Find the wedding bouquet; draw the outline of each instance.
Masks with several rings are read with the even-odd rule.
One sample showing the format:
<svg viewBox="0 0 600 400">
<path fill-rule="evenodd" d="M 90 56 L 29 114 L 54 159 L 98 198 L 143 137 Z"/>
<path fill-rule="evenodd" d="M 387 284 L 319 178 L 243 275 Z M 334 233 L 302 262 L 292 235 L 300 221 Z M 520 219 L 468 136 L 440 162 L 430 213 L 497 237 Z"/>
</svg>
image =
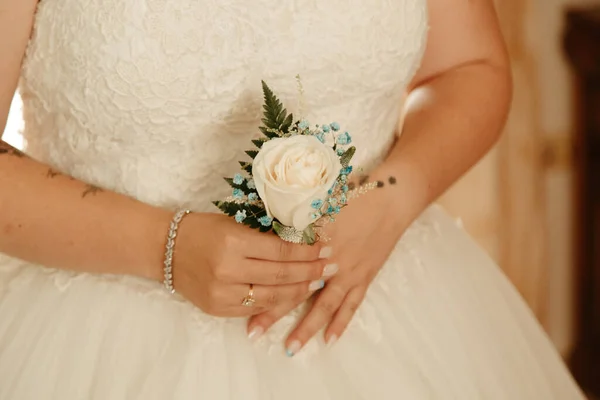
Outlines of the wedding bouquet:
<svg viewBox="0 0 600 400">
<path fill-rule="evenodd" d="M 352 139 L 348 132 L 342 132 L 338 123 L 311 126 L 305 119 L 295 120 L 263 80 L 264 108 L 263 126 L 259 127 L 262 137 L 251 141 L 257 149 L 245 151 L 253 162 L 240 161 L 242 172 L 225 179 L 232 188 L 232 195 L 222 201 L 213 202 L 219 209 L 239 223 L 264 232 L 273 231 L 287 242 L 313 244 L 320 238 L 320 229 L 328 222 L 334 221 L 336 216 L 347 203 L 349 198 L 349 176 L 353 170 L 351 160 L 356 150 L 354 146 L 350 146 Z"/>
</svg>

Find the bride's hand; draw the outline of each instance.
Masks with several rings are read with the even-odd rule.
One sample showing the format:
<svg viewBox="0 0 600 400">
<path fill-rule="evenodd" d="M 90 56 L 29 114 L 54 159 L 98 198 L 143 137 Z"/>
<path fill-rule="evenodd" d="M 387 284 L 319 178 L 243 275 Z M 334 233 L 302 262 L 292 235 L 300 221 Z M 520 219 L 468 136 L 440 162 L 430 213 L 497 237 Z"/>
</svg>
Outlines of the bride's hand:
<svg viewBox="0 0 600 400">
<path fill-rule="evenodd" d="M 193 213 L 183 219 L 179 228 L 173 261 L 174 289 L 209 315 L 230 317 L 247 316 L 266 311 L 281 304 L 295 302 L 322 287 L 324 277 L 338 269 L 327 265 L 331 264 L 325 258 L 330 251 L 326 247 L 289 244 L 283 241 L 275 235 L 261 233 L 236 223 L 230 218 L 221 214 Z M 250 285 L 253 284 L 255 305 L 251 307 L 241 305 L 243 300 L 249 293 Z"/>
<path fill-rule="evenodd" d="M 286 340 L 286 353 L 290 356 L 296 353 L 321 329 L 325 328 L 325 340 L 331 345 L 341 336 L 363 299 L 371 282 L 383 265 L 399 239 L 407 224 L 399 218 L 393 218 L 389 207 L 402 207 L 379 189 L 374 191 L 351 201 L 349 205 L 340 213 L 335 222 L 327 226 L 327 231 L 332 240 L 327 244 L 332 246 L 333 254 L 331 261 L 339 265 L 339 273 L 327 281 L 325 288 L 316 295 L 309 311 Z M 301 300 L 284 304 L 250 319 L 248 327 L 249 332 L 263 332 L 305 300 L 308 296 Z"/>
</svg>

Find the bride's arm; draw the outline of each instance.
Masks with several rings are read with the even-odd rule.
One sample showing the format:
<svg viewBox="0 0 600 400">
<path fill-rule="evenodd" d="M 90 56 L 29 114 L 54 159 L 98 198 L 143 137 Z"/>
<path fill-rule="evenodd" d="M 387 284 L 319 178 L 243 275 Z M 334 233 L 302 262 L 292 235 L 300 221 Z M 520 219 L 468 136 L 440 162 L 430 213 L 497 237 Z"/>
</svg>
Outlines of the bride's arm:
<svg viewBox="0 0 600 400">
<path fill-rule="evenodd" d="M 144 275 L 160 273 L 161 256 L 169 217 L 165 212 L 115 193 L 104 191 L 55 172 L 48 167 L 27 157 L 0 140 L 0 251 L 28 261 L 75 270 L 84 269 L 91 272 L 121 273 Z M 0 133 L 4 130 L 10 105 L 18 79 L 22 60 L 31 30 L 36 0 L 0 0 Z"/>
<path fill-rule="evenodd" d="M 498 138 L 505 120 L 511 96 L 511 82 L 509 62 L 496 18 L 492 0 L 429 0 L 430 29 L 426 53 L 421 67 L 411 86 L 406 104 L 403 131 L 386 160 L 369 175 L 369 181 L 378 181 L 378 188 L 350 202 L 346 210 L 330 226 L 334 258 L 341 268 L 339 274 L 331 279 L 316 299 L 310 311 L 286 341 L 290 354 L 294 354 L 320 329 L 326 327 L 325 340 L 330 342 L 341 336 L 365 295 L 370 283 L 386 260 L 402 233 L 423 210 L 484 155 Z M 249 333 L 258 328 L 264 331 L 298 305 L 293 303 L 257 316 L 249 321 Z"/>
<path fill-rule="evenodd" d="M 170 216 L 167 212 L 144 204 L 127 197 L 89 185 L 58 173 L 50 168 L 29 158 L 0 140 L 0 251 L 31 262 L 77 271 L 138 275 L 160 280 L 160 267 L 166 232 Z"/>
<path fill-rule="evenodd" d="M 402 199 L 407 203 L 402 211 L 403 222 L 416 218 L 423 210 L 481 158 L 499 138 L 509 108 L 512 86 L 509 61 L 491 0 L 429 0 L 430 31 L 427 48 L 421 68 L 413 80 L 405 107 L 405 119 L 402 133 L 395 146 L 384 164 L 374 172 L 371 178 L 384 180 L 389 176 L 395 176 L 399 184 L 415 195 Z M 399 191 L 381 191 L 380 195 L 395 194 Z"/>
</svg>

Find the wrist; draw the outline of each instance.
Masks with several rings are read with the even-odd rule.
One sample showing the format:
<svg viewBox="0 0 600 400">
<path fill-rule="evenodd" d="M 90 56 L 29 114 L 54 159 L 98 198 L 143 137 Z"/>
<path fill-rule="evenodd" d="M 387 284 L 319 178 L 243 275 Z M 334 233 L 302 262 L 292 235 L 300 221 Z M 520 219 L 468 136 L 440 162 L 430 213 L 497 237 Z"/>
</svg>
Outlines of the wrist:
<svg viewBox="0 0 600 400">
<path fill-rule="evenodd" d="M 414 219 L 418 217 L 429 204 L 428 195 L 428 184 L 425 177 L 417 167 L 407 162 L 398 162 L 394 163 L 384 163 L 373 171 L 369 177 L 369 182 L 378 182 L 378 188 L 373 189 L 377 197 L 377 206 L 386 211 L 389 218 L 385 219 L 390 222 L 395 226 L 408 226 Z"/>
<path fill-rule="evenodd" d="M 163 282 L 164 276 L 163 266 L 165 255 L 165 249 L 170 222 L 173 216 L 173 212 L 160 208 L 148 206 L 143 212 L 143 223 L 139 225 L 140 249 L 138 254 L 134 256 L 137 260 L 134 274 L 141 277 L 159 282 Z"/>
</svg>

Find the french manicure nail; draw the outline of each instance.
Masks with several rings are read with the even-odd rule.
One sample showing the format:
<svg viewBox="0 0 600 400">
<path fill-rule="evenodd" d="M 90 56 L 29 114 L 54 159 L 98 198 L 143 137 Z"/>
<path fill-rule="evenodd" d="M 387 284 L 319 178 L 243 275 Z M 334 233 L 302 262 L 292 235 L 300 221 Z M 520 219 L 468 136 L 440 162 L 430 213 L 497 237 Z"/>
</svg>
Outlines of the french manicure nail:
<svg viewBox="0 0 600 400">
<path fill-rule="evenodd" d="M 313 292 L 321 289 L 324 287 L 325 283 L 323 280 L 315 280 L 317 281 L 312 281 L 309 285 L 309 291 Z"/>
<path fill-rule="evenodd" d="M 332 248 L 328 246 L 327 247 L 323 247 L 320 251 L 319 256 L 320 259 L 326 259 L 332 256 Z"/>
<path fill-rule="evenodd" d="M 327 343 L 327 347 L 331 347 L 336 343 L 338 339 L 337 335 L 331 335 L 328 340 Z"/>
<path fill-rule="evenodd" d="M 301 344 L 299 341 L 295 340 L 296 341 L 292 341 L 286 350 L 286 355 L 289 357 L 293 357 L 301 348 Z"/>
<path fill-rule="evenodd" d="M 250 340 L 254 341 L 261 337 L 264 332 L 264 328 L 260 326 L 256 326 L 249 332 L 248 337 Z"/>
<path fill-rule="evenodd" d="M 323 270 L 322 276 L 325 277 L 329 277 L 334 275 L 338 272 L 339 268 L 337 264 L 327 264 Z"/>
</svg>

